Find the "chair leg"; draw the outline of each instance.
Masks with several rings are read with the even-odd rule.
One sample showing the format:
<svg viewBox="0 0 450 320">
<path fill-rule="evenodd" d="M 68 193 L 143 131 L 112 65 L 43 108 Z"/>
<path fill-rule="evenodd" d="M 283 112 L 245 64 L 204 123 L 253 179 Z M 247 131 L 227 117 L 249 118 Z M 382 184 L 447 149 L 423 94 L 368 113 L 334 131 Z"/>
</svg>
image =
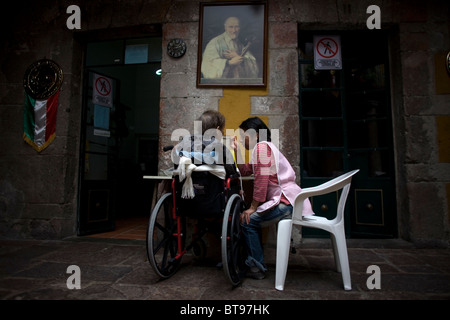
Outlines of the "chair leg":
<svg viewBox="0 0 450 320">
<path fill-rule="evenodd" d="M 337 272 L 341 273 L 342 272 L 339 258 L 339 254 L 337 246 L 336 239 L 335 235 L 332 233 L 330 233 L 330 235 L 332 246 L 335 263 L 337 271 Z"/>
<path fill-rule="evenodd" d="M 292 227 L 292 219 L 285 219 L 278 222 L 277 240 L 276 266 L 275 288 L 278 290 L 284 290 L 284 286 L 287 270 L 290 247 L 290 243 Z"/>
<path fill-rule="evenodd" d="M 342 278 L 345 290 L 351 290 L 351 279 L 350 272 L 346 242 L 345 233 L 343 228 L 339 228 L 336 232 L 331 235 L 332 237 L 336 262 L 338 270 L 342 273 Z"/>
</svg>

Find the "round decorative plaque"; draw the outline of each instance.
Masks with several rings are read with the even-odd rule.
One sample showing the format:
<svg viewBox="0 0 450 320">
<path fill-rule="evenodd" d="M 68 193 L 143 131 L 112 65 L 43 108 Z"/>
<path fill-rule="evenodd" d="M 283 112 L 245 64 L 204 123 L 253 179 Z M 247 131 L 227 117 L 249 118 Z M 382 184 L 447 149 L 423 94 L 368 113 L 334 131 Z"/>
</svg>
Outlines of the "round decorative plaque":
<svg viewBox="0 0 450 320">
<path fill-rule="evenodd" d="M 63 80 L 63 72 L 58 64 L 51 60 L 45 59 L 41 59 L 29 66 L 24 75 L 24 87 L 26 92 L 34 99 L 46 99 L 54 95 L 58 91 L 62 84 Z"/>
</svg>

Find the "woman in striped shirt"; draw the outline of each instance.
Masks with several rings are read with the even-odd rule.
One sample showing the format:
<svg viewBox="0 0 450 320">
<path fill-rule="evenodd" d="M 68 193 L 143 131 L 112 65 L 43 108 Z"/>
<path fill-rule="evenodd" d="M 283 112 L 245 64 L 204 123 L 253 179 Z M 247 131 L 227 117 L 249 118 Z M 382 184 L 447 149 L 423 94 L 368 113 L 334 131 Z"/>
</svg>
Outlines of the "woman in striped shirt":
<svg viewBox="0 0 450 320">
<path fill-rule="evenodd" d="M 290 218 L 292 214 L 292 205 L 301 188 L 295 182 L 296 176 L 292 167 L 284 156 L 272 142 L 270 130 L 260 118 L 254 117 L 246 120 L 240 125 L 241 141 L 247 150 L 253 149 L 251 163 L 244 164 L 242 157 L 238 151 L 236 139 L 232 139 L 232 146 L 235 150 L 238 167 L 242 176 L 254 174 L 254 182 L 253 197 L 250 207 L 241 214 L 241 221 L 249 255 L 245 262 L 249 268 L 247 276 L 257 279 L 263 279 L 267 268 L 265 264 L 261 236 L 261 227 L 277 222 L 282 219 Z M 313 214 L 309 200 L 305 200 L 303 215 Z"/>
</svg>

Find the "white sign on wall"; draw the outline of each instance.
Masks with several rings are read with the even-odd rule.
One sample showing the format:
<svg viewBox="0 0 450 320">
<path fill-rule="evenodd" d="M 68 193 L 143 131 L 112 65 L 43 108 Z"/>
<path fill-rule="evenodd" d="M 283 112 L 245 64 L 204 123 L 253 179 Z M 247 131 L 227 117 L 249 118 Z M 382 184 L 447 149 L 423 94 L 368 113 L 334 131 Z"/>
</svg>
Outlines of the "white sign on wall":
<svg viewBox="0 0 450 320">
<path fill-rule="evenodd" d="M 314 60 L 314 66 L 315 70 L 338 70 L 342 69 L 341 49 L 340 38 L 339 36 L 313 36 Z"/>
<path fill-rule="evenodd" d="M 113 100 L 112 79 L 94 73 L 93 86 L 93 103 L 95 104 L 112 108 L 113 104 Z"/>
</svg>

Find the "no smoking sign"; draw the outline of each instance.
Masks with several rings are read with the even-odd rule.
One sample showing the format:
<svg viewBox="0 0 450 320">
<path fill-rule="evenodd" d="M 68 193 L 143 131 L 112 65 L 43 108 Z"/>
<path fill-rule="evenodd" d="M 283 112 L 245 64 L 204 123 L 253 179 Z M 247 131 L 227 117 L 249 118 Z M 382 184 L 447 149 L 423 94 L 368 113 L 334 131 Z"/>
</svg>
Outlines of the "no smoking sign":
<svg viewBox="0 0 450 320">
<path fill-rule="evenodd" d="M 314 44 L 314 68 L 317 70 L 333 70 L 342 69 L 341 49 L 340 40 L 340 36 L 314 36 L 313 40 Z"/>
</svg>

